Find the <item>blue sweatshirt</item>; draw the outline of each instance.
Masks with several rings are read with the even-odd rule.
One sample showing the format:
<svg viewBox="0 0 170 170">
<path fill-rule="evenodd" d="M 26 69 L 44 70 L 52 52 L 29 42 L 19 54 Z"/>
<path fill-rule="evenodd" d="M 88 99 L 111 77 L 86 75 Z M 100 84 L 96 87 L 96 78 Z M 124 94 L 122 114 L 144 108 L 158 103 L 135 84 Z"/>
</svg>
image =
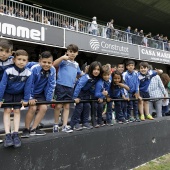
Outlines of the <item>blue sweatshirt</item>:
<svg viewBox="0 0 170 170">
<path fill-rule="evenodd" d="M 110 87 L 111 83 L 111 79 L 110 77 L 109 81 L 106 81 L 101 78 L 101 79 L 98 80 L 95 87 L 95 97 L 103 99 L 104 98 L 106 97 L 102 94 L 102 93 L 104 89 L 106 89 L 104 90 L 109 92 Z"/>
<path fill-rule="evenodd" d="M 146 75 L 141 74 L 139 71 L 138 76 L 140 82 L 139 86 L 139 90 L 143 92 L 149 92 L 148 89 L 150 83 L 152 78 L 157 75 L 157 72 L 153 70 L 149 70 Z"/>
<path fill-rule="evenodd" d="M 73 99 L 78 98 L 79 94 L 81 91 L 86 91 L 84 92 L 88 91 L 92 94 L 94 95 L 95 91 L 95 86 L 96 82 L 100 79 L 98 78 L 92 78 L 88 76 L 90 75 L 86 74 L 81 77 L 80 78 L 76 83 L 75 90 L 74 89 Z"/>
<path fill-rule="evenodd" d="M 6 69 L 14 65 L 13 59 L 14 57 L 13 56 L 9 56 L 7 60 L 3 61 L 4 60 L 0 60 L 0 82 L 3 76 L 3 74 L 5 70 Z"/>
<path fill-rule="evenodd" d="M 113 98 L 121 98 L 122 96 L 123 94 L 124 96 L 124 89 L 118 86 L 119 85 L 114 85 L 114 88 L 110 87 L 109 94 L 110 97 Z"/>
<path fill-rule="evenodd" d="M 4 60 L 6 61 L 0 60 L 0 81 L 1 81 L 4 71 L 8 68 L 14 66 L 14 64 L 13 60 L 14 56 L 9 56 L 8 59 Z M 28 68 L 30 68 L 34 65 L 38 63 L 36 62 L 27 62 L 29 63 L 25 66 Z"/>
<path fill-rule="evenodd" d="M 0 101 L 2 101 L 4 94 L 4 93 L 15 94 L 19 94 L 23 93 L 24 94 L 24 98 L 23 100 L 27 103 L 31 96 L 31 92 L 30 90 L 32 82 L 32 78 L 33 78 L 31 70 L 30 70 L 27 68 L 25 68 L 21 69 L 14 65 L 13 67 L 7 68 L 4 72 L 2 79 L 0 83 Z"/>
<path fill-rule="evenodd" d="M 49 71 L 44 71 L 40 65 L 39 64 L 35 65 L 31 68 L 33 76 L 33 81 L 31 89 L 31 96 L 33 99 L 35 94 L 39 94 L 44 93 L 45 97 L 46 97 L 46 101 L 51 101 L 53 97 L 54 89 L 55 91 L 56 81 L 56 69 L 52 66 Z"/>
<path fill-rule="evenodd" d="M 131 73 L 128 71 L 127 71 L 123 73 L 123 78 L 125 82 L 125 84 L 131 89 L 127 92 L 131 93 L 135 93 L 139 92 L 139 86 L 138 73 L 134 71 Z"/>
</svg>

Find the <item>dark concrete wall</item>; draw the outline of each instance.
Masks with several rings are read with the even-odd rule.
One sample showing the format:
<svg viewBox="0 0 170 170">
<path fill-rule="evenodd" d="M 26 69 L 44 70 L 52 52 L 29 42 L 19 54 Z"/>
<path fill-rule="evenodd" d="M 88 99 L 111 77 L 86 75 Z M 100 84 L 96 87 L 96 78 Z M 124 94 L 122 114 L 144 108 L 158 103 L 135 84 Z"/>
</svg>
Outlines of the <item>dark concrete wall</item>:
<svg viewBox="0 0 170 170">
<path fill-rule="evenodd" d="M 99 170 L 124 170 L 132 168 L 165 154 L 170 151 L 170 133 L 169 129 L 170 125 L 170 121 L 167 117 L 158 120 L 141 122 L 142 123 L 132 123 L 128 125 L 115 125 L 112 127 L 105 127 L 88 131 L 87 129 L 80 132 L 75 132 L 71 134 L 66 134 L 62 133 L 56 134 L 49 133 L 44 137 L 33 137 L 23 140 L 23 144 L 21 148 L 16 149 L 12 148 L 3 148 L 3 145 L 0 146 L 0 170 L 6 170 L 10 169 L 17 170 L 79 170 L 90 170 L 94 169 Z"/>
</svg>

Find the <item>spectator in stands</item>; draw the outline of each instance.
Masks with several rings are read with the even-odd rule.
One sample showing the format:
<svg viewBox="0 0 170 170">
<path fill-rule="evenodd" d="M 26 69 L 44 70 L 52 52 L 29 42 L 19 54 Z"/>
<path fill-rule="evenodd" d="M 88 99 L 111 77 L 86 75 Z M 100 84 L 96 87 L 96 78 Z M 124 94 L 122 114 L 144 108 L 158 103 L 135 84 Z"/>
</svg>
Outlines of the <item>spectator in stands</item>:
<svg viewBox="0 0 170 170">
<path fill-rule="evenodd" d="M 48 17 L 46 16 L 45 15 L 43 23 L 46 24 L 50 25 L 50 22 L 48 21 Z"/>
<path fill-rule="evenodd" d="M 39 12 L 35 13 L 35 17 L 31 11 L 30 14 L 31 18 L 34 18 L 35 21 L 40 22 L 41 22 L 41 19 L 39 18 L 41 18 L 39 13 L 37 13 Z"/>
<path fill-rule="evenodd" d="M 170 40 L 168 40 L 167 51 L 170 51 Z"/>
<path fill-rule="evenodd" d="M 9 7 L 9 9 L 7 13 L 7 14 L 11 16 L 15 16 L 14 12 L 13 7 Z"/>
<path fill-rule="evenodd" d="M 19 127 L 20 121 L 20 108 L 21 108 L 23 104 L 24 106 L 28 104 L 28 102 L 30 99 L 31 90 L 30 89 L 32 84 L 32 80 L 33 76 L 30 70 L 26 68 L 25 67 L 28 61 L 28 55 L 26 51 L 22 50 L 18 50 L 15 54 L 13 61 L 14 62 L 14 66 L 7 68 L 4 73 L 0 84 L 1 89 L 0 94 L 0 108 L 2 105 L 4 99 L 4 103 L 22 102 L 18 105 L 7 105 L 3 106 L 4 110 L 4 122 L 5 134 L 4 147 L 14 146 L 15 147 L 20 147 L 21 145 L 21 141 L 18 134 Z M 14 131 L 11 135 L 10 130 L 10 115 L 12 111 L 12 107 L 14 110 Z"/>
<path fill-rule="evenodd" d="M 53 62 L 53 57 L 49 51 L 44 51 L 40 56 L 39 62 L 40 63 L 35 65 L 31 68 L 33 76 L 33 80 L 32 84 L 31 89 L 29 87 L 29 91 L 31 91 L 31 99 L 29 102 L 29 106 L 30 104 L 25 120 L 25 128 L 23 131 L 22 137 L 26 137 L 38 135 L 38 136 L 42 135 L 42 136 L 46 134 L 45 132 L 37 128 L 39 124 L 43 118 L 47 110 L 47 105 L 43 105 L 35 106 L 36 102 L 39 101 L 52 101 L 53 97 L 53 95 L 56 83 L 56 71 L 54 67 L 52 66 Z M 35 117 L 35 114 L 35 113 L 38 107 L 38 111 Z M 33 121 L 32 127 L 30 128 L 32 121 Z"/>
<path fill-rule="evenodd" d="M 159 40 L 159 34 L 156 35 L 152 38 L 156 41 L 154 41 L 155 48 L 158 48 Z"/>
<path fill-rule="evenodd" d="M 139 35 L 139 36 L 144 37 L 144 35 L 143 30 L 140 30 Z"/>
<path fill-rule="evenodd" d="M 107 101 L 110 102 L 110 99 L 122 99 L 122 97 L 125 101 L 127 99 L 124 94 L 123 89 L 129 90 L 129 87 L 123 83 L 123 79 L 122 75 L 119 71 L 115 71 L 114 73 L 113 71 L 111 78 L 112 76 L 112 80 L 109 92 L 109 97 L 107 97 Z M 127 123 L 127 120 L 126 120 L 124 115 L 122 111 L 121 105 L 121 101 L 114 101 L 115 107 L 116 118 L 118 122 L 118 123 L 122 124 L 123 123 Z"/>
<path fill-rule="evenodd" d="M 160 34 L 159 38 L 158 49 L 162 49 L 163 51 L 163 34 Z"/>
<path fill-rule="evenodd" d="M 162 82 L 159 76 L 160 75 L 157 75 L 152 78 L 148 88 L 150 98 L 161 98 L 166 96 L 166 91 Z M 156 114 L 158 118 L 161 117 L 162 117 L 162 99 L 159 99 L 155 100 L 149 101 L 149 112 L 151 115 L 154 107 L 156 110 Z M 149 70 L 153 70 L 151 65 L 149 65 Z"/>
<path fill-rule="evenodd" d="M 146 47 L 148 47 L 148 35 L 146 34 L 143 38 L 141 44 L 142 45 Z"/>
<path fill-rule="evenodd" d="M 165 36 L 163 37 L 164 49 L 164 50 L 168 51 L 168 45 L 169 47 L 168 42 L 168 38 L 169 37 Z"/>
<path fill-rule="evenodd" d="M 75 86 L 74 94 L 73 95 L 73 99 L 74 99 L 76 104 L 75 109 L 71 118 L 71 120 L 70 125 L 73 130 L 75 126 L 76 129 L 82 129 L 79 124 L 80 118 L 82 118 L 83 128 L 86 129 L 90 129 L 94 128 L 89 124 L 89 118 L 90 108 L 90 103 L 80 103 L 80 100 L 85 100 L 94 99 L 95 91 L 95 85 L 101 76 L 102 74 L 102 67 L 100 62 L 96 61 L 95 61 L 91 63 L 88 70 L 88 73 L 82 76 L 77 82 Z"/>
<path fill-rule="evenodd" d="M 97 20 L 96 22 L 97 18 L 95 16 L 92 18 L 91 27 L 92 33 L 93 35 L 97 35 L 98 29 Z"/>
<path fill-rule="evenodd" d="M 59 67 L 58 72 L 55 91 L 55 99 L 58 100 L 72 100 L 73 94 L 73 89 L 75 84 L 76 78 L 76 77 L 81 75 L 81 71 L 79 67 L 79 64 L 75 61 L 74 61 L 76 57 L 78 54 L 78 49 L 77 45 L 71 44 L 67 47 L 67 51 L 65 55 L 61 57 L 54 61 L 54 65 L 55 67 Z M 68 133 L 73 132 L 67 125 L 69 113 L 69 109 L 70 105 L 69 103 L 64 103 L 63 106 L 63 122 L 62 131 Z M 62 104 L 56 104 L 54 113 L 55 123 L 53 127 L 53 133 L 55 133 L 59 131 L 59 117 L 62 106 Z"/>
<path fill-rule="evenodd" d="M 70 23 L 69 28 L 71 30 L 75 30 L 74 23 Z"/>
<path fill-rule="evenodd" d="M 0 4 L 0 13 L 4 13 L 4 5 L 2 4 Z"/>
<path fill-rule="evenodd" d="M 145 120 L 145 117 L 150 120 L 153 120 L 154 119 L 150 113 L 149 112 L 149 105 L 148 101 L 142 100 L 142 98 L 150 98 L 149 92 L 148 89 L 149 86 L 152 78 L 158 74 L 156 73 L 162 73 L 162 70 L 149 70 L 148 72 L 149 66 L 150 65 L 146 62 L 142 62 L 139 64 L 140 70 L 139 74 L 138 72 L 139 86 L 140 95 L 139 100 L 140 98 L 139 105 L 140 119 L 143 120 Z M 144 117 L 144 115 L 145 112 L 145 114 L 146 115 Z"/>
<path fill-rule="evenodd" d="M 112 38 L 114 30 L 114 25 L 113 27 L 114 20 L 112 19 L 111 18 L 110 22 L 107 23 L 107 29 L 106 34 L 107 38 Z"/>
<path fill-rule="evenodd" d="M 124 74 L 123 72 L 123 77 L 125 84 L 131 89 L 128 92 L 129 98 L 133 98 L 138 99 L 139 95 L 139 84 L 137 72 L 133 69 L 135 69 L 135 62 L 132 60 L 130 60 L 126 62 L 126 66 L 127 70 Z M 127 111 L 127 118 L 129 121 L 130 122 L 139 121 L 138 110 L 138 101 L 136 100 L 132 101 L 130 101 L 128 102 Z M 133 109 L 133 116 L 131 113 L 132 107 Z"/>
<path fill-rule="evenodd" d="M 132 43 L 135 44 L 139 44 L 139 33 L 137 28 L 136 27 L 133 33 L 135 35 L 132 35 Z"/>
<path fill-rule="evenodd" d="M 129 25 L 126 30 L 126 31 L 128 34 L 127 33 L 127 38 L 129 43 L 132 43 L 132 39 L 131 28 Z"/>
</svg>

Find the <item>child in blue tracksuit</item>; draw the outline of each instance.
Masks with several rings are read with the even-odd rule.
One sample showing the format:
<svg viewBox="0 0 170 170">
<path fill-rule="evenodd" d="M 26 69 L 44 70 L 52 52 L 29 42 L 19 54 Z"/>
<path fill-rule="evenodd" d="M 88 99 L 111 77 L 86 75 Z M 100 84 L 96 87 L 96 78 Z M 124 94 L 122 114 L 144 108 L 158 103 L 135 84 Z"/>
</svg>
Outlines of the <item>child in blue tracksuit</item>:
<svg viewBox="0 0 170 170">
<path fill-rule="evenodd" d="M 28 61 L 28 55 L 26 51 L 22 50 L 18 50 L 15 54 L 13 61 L 15 65 L 8 68 L 4 71 L 4 72 L 0 85 L 0 108 L 2 104 L 3 103 L 7 103 L 20 102 L 23 104 L 15 105 L 5 105 L 3 106 L 4 110 L 4 124 L 6 136 L 5 135 L 4 147 L 8 147 L 13 145 L 15 147 L 20 147 L 21 145 L 21 141 L 18 135 L 19 126 L 20 122 L 20 109 L 22 105 L 27 105 L 31 97 L 31 91 L 30 91 L 32 83 L 32 78 L 33 78 L 31 70 L 25 67 Z M 10 114 L 13 107 L 14 111 L 14 132 L 11 136 L 10 129 Z"/>
<path fill-rule="evenodd" d="M 104 124 L 103 124 L 102 120 L 103 104 L 104 106 L 103 102 L 103 98 L 104 99 L 107 97 L 109 89 L 110 89 L 111 79 L 111 69 L 110 64 L 105 64 L 107 65 L 102 66 L 103 70 L 102 78 L 100 79 L 99 80 L 96 84 L 95 91 L 95 96 L 98 100 L 99 101 L 95 103 L 96 110 L 97 114 L 96 117 L 97 115 L 97 121 L 95 125 L 94 125 L 96 128 L 102 126 L 106 125 Z M 106 114 L 107 124 L 112 123 L 112 102 L 108 103 L 107 104 L 107 110 Z M 111 120 L 110 119 L 111 117 Z"/>
<path fill-rule="evenodd" d="M 133 98 L 138 99 L 139 97 L 139 86 L 138 73 L 134 70 L 135 66 L 135 62 L 133 60 L 129 60 L 126 64 L 127 71 L 123 73 L 123 77 L 125 84 L 131 89 L 128 92 L 129 98 Z M 136 100 L 132 101 L 128 101 L 127 112 L 127 120 L 128 118 L 129 122 L 133 122 L 135 121 L 140 122 L 140 120 L 138 114 L 138 101 Z M 131 115 L 131 111 L 133 107 L 134 117 Z"/>
<path fill-rule="evenodd" d="M 87 100 L 91 98 L 94 98 L 95 89 L 95 85 L 98 80 L 99 80 L 100 76 L 102 73 L 102 67 L 100 62 L 96 61 L 95 61 L 91 63 L 88 70 L 88 73 L 84 75 L 80 78 L 76 84 L 73 96 L 74 101 L 75 99 L 76 104 L 75 109 L 71 118 L 71 120 L 70 124 L 72 129 L 75 127 L 76 130 L 80 130 L 82 129 L 79 124 L 80 117 L 82 119 L 83 127 L 84 128 L 91 129 L 92 127 L 89 123 L 90 104 L 91 103 L 79 103 L 81 99 L 83 100 Z"/>
<path fill-rule="evenodd" d="M 35 65 L 31 68 L 33 76 L 33 81 L 31 89 L 31 99 L 29 102 L 30 105 L 28 111 L 26 115 L 25 122 L 25 128 L 23 131 L 22 137 L 27 137 L 37 135 L 45 135 L 46 133 L 37 128 L 37 127 L 43 118 L 45 114 L 47 109 L 47 105 L 39 105 L 38 107 L 38 111 L 36 115 L 35 117 L 35 114 L 37 107 L 38 106 L 35 106 L 36 101 L 52 101 L 53 97 L 54 90 L 56 85 L 56 71 L 54 67 L 53 66 L 53 57 L 49 51 L 43 51 L 45 52 L 41 53 L 39 61 L 39 64 Z M 34 121 L 31 128 L 30 127 L 31 123 L 33 120 L 34 118 Z"/>
<path fill-rule="evenodd" d="M 112 80 L 109 92 L 109 97 L 107 99 L 108 103 L 111 99 L 122 99 L 122 98 L 126 100 L 128 99 L 125 97 L 123 89 L 129 90 L 129 87 L 123 83 L 123 81 L 122 74 L 120 72 L 116 71 L 112 73 Z M 121 105 L 121 101 L 114 101 L 115 105 L 115 110 L 116 116 L 118 123 L 127 123 L 127 122 L 124 115 L 122 111 Z"/>
</svg>

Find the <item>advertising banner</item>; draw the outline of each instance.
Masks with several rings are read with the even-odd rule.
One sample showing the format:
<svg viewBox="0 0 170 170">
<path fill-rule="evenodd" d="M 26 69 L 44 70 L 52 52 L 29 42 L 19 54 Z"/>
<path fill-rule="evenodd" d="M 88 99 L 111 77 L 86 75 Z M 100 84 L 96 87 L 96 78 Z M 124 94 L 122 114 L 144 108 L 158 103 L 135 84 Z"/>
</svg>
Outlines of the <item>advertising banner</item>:
<svg viewBox="0 0 170 170">
<path fill-rule="evenodd" d="M 170 64 L 170 53 L 165 51 L 153 49 L 145 47 L 141 47 L 140 45 L 139 50 L 140 61 L 141 60 L 146 60 L 152 62 L 166 64 Z"/>
<path fill-rule="evenodd" d="M 64 30 L 61 28 L 59 28 L 37 23 L 34 22 L 7 16 L 5 15 L 0 15 L 0 34 L 2 37 L 6 37 L 18 40 L 20 40 L 38 43 L 50 45 L 59 46 L 63 47 L 64 45 Z"/>
<path fill-rule="evenodd" d="M 138 46 L 136 45 L 132 45 L 127 43 L 115 41 L 115 40 L 108 39 L 95 36 L 87 35 L 89 34 L 84 34 L 67 30 L 66 31 L 66 46 L 72 43 L 78 45 L 79 49 L 87 51 L 91 51 L 93 52 L 106 54 L 110 55 L 126 57 L 126 58 L 130 58 L 139 59 Z"/>
</svg>

